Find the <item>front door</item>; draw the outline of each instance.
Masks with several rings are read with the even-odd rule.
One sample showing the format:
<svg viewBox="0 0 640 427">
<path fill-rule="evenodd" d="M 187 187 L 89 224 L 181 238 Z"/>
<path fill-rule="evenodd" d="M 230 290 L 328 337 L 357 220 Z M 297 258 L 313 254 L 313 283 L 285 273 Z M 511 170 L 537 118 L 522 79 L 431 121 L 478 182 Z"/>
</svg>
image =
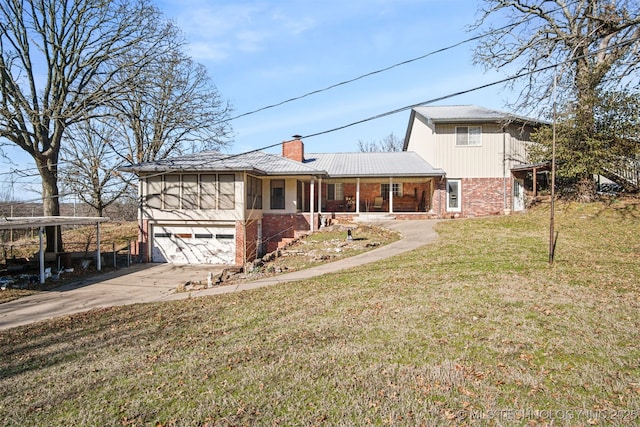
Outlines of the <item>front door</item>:
<svg viewBox="0 0 640 427">
<path fill-rule="evenodd" d="M 447 180 L 447 211 L 452 212 L 461 212 L 461 184 L 460 180 Z"/>
<path fill-rule="evenodd" d="M 525 203 L 524 192 L 524 181 L 521 179 L 514 179 L 513 202 L 513 211 L 523 211 Z"/>
</svg>

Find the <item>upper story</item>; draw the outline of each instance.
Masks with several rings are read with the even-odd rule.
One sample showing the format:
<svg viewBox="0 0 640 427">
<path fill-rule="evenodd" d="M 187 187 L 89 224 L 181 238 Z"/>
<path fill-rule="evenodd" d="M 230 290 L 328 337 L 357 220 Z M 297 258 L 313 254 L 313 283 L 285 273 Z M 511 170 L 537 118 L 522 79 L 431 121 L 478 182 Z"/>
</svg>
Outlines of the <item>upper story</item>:
<svg viewBox="0 0 640 427">
<path fill-rule="evenodd" d="M 411 113 L 405 138 L 403 150 L 416 152 L 436 168 L 443 169 L 449 178 L 492 178 L 508 176 L 512 167 L 528 163 L 528 148 L 532 131 L 543 123 L 535 120 L 473 105 L 462 106 L 423 106 L 414 108 Z"/>
</svg>

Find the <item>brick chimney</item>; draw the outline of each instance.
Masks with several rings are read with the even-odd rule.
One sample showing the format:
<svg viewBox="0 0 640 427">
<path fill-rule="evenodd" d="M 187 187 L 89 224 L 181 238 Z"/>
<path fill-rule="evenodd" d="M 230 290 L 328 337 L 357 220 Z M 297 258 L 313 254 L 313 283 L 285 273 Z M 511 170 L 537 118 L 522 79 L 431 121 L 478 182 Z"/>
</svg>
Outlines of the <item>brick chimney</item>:
<svg viewBox="0 0 640 427">
<path fill-rule="evenodd" d="M 294 135 L 292 140 L 288 141 L 284 141 L 282 144 L 282 156 L 286 158 L 300 162 L 304 162 L 304 145 L 300 138 L 302 137 L 298 135 Z"/>
</svg>

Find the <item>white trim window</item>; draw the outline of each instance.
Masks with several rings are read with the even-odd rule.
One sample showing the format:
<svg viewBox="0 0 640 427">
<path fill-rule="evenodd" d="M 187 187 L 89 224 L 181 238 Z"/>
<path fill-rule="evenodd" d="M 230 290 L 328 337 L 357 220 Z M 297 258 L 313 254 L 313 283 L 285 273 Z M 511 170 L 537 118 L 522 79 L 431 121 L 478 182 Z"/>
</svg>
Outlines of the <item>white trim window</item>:
<svg viewBox="0 0 640 427">
<path fill-rule="evenodd" d="M 344 198 L 343 183 L 328 183 L 327 186 L 327 200 L 341 200 Z"/>
<path fill-rule="evenodd" d="M 403 188 L 402 183 L 392 183 L 391 185 L 391 189 L 395 197 L 402 197 L 403 195 Z M 381 183 L 381 195 L 385 201 L 389 199 L 389 197 L 390 183 Z"/>
<path fill-rule="evenodd" d="M 482 126 L 456 126 L 456 146 L 482 146 Z"/>
<path fill-rule="evenodd" d="M 447 212 L 461 212 L 461 204 L 462 200 L 461 195 L 462 194 L 461 187 L 461 180 L 447 180 L 446 186 L 447 190 L 446 207 Z"/>
</svg>

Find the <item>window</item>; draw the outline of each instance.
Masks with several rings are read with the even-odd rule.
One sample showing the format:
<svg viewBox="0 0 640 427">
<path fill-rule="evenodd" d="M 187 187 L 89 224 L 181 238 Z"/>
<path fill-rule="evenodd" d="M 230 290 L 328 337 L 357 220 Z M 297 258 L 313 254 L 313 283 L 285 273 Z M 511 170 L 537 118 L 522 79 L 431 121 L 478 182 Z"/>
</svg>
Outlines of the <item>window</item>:
<svg viewBox="0 0 640 427">
<path fill-rule="evenodd" d="M 327 200 L 343 200 L 344 196 L 343 187 L 343 183 L 334 183 L 332 184 L 327 184 Z"/>
<path fill-rule="evenodd" d="M 456 146 L 480 146 L 482 143 L 482 126 L 474 126 L 472 127 L 456 127 Z"/>
<path fill-rule="evenodd" d="M 198 209 L 198 175 L 194 174 L 187 174 L 182 176 L 182 209 Z"/>
<path fill-rule="evenodd" d="M 270 185 L 271 192 L 270 193 L 270 205 L 271 209 L 285 209 L 285 180 L 271 180 Z"/>
<path fill-rule="evenodd" d="M 393 195 L 397 197 L 401 197 L 403 196 L 402 187 L 402 183 L 391 183 L 392 187 Z M 381 184 L 381 196 L 382 196 L 384 200 L 388 200 L 389 196 L 390 184 L 386 183 L 382 183 L 384 184 Z"/>
<path fill-rule="evenodd" d="M 180 175 L 165 175 L 164 180 L 164 209 L 175 210 L 180 208 Z"/>
<path fill-rule="evenodd" d="M 202 209 L 216 209 L 216 186 L 217 182 L 215 174 L 204 174 L 200 176 L 200 188 L 201 192 L 200 207 Z"/>
<path fill-rule="evenodd" d="M 147 186 L 146 203 L 149 208 L 154 209 L 162 209 L 162 201 L 161 197 L 163 180 L 161 176 L 153 176 L 146 179 Z"/>
<path fill-rule="evenodd" d="M 232 174 L 222 174 L 218 176 L 219 180 L 219 204 L 218 208 L 222 210 L 230 210 L 235 208 L 235 176 Z"/>
<path fill-rule="evenodd" d="M 447 180 L 447 211 L 460 212 L 461 210 L 461 184 L 460 180 Z"/>
<path fill-rule="evenodd" d="M 247 185 L 247 200 L 246 204 L 248 209 L 262 209 L 262 180 L 258 178 L 252 176 L 248 176 Z"/>
</svg>

